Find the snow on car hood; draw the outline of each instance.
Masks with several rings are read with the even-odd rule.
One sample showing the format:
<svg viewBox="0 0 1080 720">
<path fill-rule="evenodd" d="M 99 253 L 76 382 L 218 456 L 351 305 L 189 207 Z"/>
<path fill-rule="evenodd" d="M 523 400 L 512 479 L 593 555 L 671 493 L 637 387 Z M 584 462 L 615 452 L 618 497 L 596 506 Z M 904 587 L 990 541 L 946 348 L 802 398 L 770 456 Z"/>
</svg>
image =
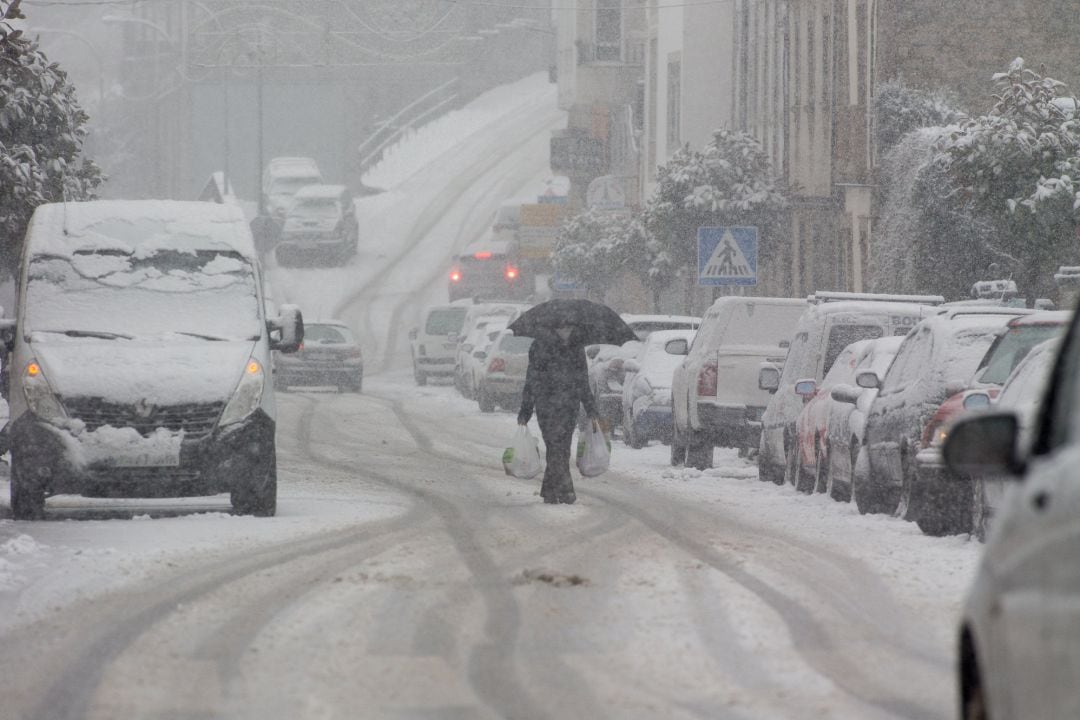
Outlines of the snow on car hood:
<svg viewBox="0 0 1080 720">
<path fill-rule="evenodd" d="M 54 392 L 62 398 L 81 397 L 99 397 L 116 403 L 133 403 L 143 400 L 154 405 L 226 401 L 230 398 L 253 351 L 253 341 L 207 341 L 190 339 L 102 340 L 81 338 L 32 343 L 34 354 Z"/>
</svg>

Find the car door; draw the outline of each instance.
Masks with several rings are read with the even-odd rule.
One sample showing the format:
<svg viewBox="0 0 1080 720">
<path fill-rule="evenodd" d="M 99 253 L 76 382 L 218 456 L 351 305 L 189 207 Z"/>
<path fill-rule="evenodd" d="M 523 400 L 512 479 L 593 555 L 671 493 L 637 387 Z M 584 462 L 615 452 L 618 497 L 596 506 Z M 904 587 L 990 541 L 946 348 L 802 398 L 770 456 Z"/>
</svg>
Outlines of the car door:
<svg viewBox="0 0 1080 720">
<path fill-rule="evenodd" d="M 872 471 L 875 476 L 889 479 L 898 488 L 902 477 L 903 441 L 906 435 L 911 413 L 918 409 L 910 407 L 910 399 L 918 393 L 920 378 L 932 352 L 932 329 L 925 325 L 913 332 L 904 342 L 884 378 L 880 392 L 873 402 L 866 424 L 866 435 Z"/>
<path fill-rule="evenodd" d="M 1080 717 L 1080 695 L 1075 691 L 1080 672 L 1080 543 L 1080 438 L 1080 342 L 1074 326 L 1048 385 L 1041 427 L 1024 482 L 1010 491 L 999 523 L 992 527 L 986 550 L 998 586 L 991 612 L 990 645 L 995 678 L 1003 680 L 1006 690 L 1002 699 L 1009 707 L 1001 716 L 1037 720 Z"/>
</svg>

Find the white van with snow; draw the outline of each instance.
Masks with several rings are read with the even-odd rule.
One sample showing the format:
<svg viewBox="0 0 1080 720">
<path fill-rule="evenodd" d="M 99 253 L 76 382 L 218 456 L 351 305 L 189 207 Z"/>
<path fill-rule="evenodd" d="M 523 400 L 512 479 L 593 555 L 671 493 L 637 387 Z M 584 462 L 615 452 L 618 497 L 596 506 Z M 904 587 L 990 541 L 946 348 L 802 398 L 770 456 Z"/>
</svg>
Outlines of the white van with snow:
<svg viewBox="0 0 1080 720">
<path fill-rule="evenodd" d="M 263 280 L 250 231 L 241 210 L 233 206 L 198 202 L 144 201 L 95 201 L 44 205 L 35 211 L 28 228 L 17 278 L 17 317 L 2 324 L 11 359 L 9 384 L 12 512 L 17 520 L 42 516 L 47 496 L 57 494 L 116 497 L 180 497 L 230 493 L 233 509 L 240 514 L 273 515 L 276 510 L 275 407 L 270 371 L 272 350 L 295 351 L 304 336 L 299 309 L 284 305 L 278 318 L 267 318 Z"/>
<path fill-rule="evenodd" d="M 673 411 L 672 464 L 686 464 L 710 468 L 714 446 L 735 447 L 745 451 L 758 447 L 761 417 L 770 395 L 759 388 L 757 380 L 762 361 L 782 362 L 796 325 L 807 305 L 806 299 L 728 296 L 717 299 L 704 315 L 687 357 L 675 371 L 671 382 Z"/>
</svg>

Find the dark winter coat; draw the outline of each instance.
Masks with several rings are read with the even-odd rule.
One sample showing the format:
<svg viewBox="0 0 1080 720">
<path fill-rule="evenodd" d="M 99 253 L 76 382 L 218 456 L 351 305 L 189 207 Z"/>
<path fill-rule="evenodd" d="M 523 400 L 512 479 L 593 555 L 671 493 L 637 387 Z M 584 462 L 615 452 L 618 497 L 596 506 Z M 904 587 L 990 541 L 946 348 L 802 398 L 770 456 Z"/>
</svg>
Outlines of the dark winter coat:
<svg viewBox="0 0 1080 720">
<path fill-rule="evenodd" d="M 563 415 L 577 419 L 579 404 L 583 404 L 589 417 L 598 416 L 595 400 L 589 386 L 588 368 L 583 344 L 572 335 L 566 343 L 556 335 L 547 336 L 534 339 L 529 351 L 529 359 L 521 407 L 518 420 L 523 424 L 528 422 L 536 407 L 542 416 Z"/>
</svg>

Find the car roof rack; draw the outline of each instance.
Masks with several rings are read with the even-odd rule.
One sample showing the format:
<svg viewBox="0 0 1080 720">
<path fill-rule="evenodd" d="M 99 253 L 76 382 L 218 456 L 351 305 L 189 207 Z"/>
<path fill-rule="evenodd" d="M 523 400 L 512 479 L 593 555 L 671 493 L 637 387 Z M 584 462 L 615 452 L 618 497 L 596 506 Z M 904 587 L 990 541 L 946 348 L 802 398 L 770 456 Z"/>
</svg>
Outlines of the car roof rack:
<svg viewBox="0 0 1080 720">
<path fill-rule="evenodd" d="M 811 304 L 819 304 L 832 302 L 853 301 L 896 302 L 929 305 L 942 305 L 945 301 L 944 296 L 924 295 L 903 295 L 823 291 L 808 296 L 807 301 Z"/>
</svg>

